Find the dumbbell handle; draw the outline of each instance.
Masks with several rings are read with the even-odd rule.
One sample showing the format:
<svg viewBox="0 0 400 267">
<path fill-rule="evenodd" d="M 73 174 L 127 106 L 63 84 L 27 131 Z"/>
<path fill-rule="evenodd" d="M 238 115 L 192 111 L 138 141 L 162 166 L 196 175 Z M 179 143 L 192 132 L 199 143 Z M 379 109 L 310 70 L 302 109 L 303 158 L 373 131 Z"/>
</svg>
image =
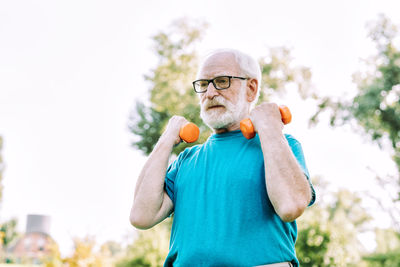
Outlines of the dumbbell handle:
<svg viewBox="0 0 400 267">
<path fill-rule="evenodd" d="M 255 136 L 255 132 L 254 127 L 250 119 L 249 118 L 242 120 L 240 123 L 240 128 L 245 138 L 250 139 L 254 137 Z M 292 116 L 290 111 L 288 107 L 283 105 L 282 104 L 279 108 L 281 114 L 282 122 L 285 124 L 287 124 L 291 122 Z"/>
<path fill-rule="evenodd" d="M 188 123 L 182 127 L 181 128 L 179 134 L 180 138 L 187 143 L 192 143 L 196 141 L 197 141 L 200 132 L 198 126 L 193 123 L 189 123 L 191 122 Z"/>
</svg>

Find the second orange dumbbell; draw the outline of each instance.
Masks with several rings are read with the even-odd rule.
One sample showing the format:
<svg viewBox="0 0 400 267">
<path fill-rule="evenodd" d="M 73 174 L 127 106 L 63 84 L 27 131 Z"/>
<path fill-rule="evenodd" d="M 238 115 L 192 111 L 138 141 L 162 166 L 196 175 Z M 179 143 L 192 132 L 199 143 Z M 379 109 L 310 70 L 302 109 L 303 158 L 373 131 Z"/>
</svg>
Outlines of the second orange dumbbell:
<svg viewBox="0 0 400 267">
<path fill-rule="evenodd" d="M 198 127 L 198 126 L 193 123 L 188 123 L 182 127 L 181 128 L 179 134 L 180 138 L 187 143 L 192 143 L 196 141 L 197 141 L 200 131 Z"/>
<path fill-rule="evenodd" d="M 254 127 L 250 119 L 249 118 L 242 120 L 240 123 L 240 128 L 245 138 L 250 139 L 254 137 L 255 136 L 255 132 Z M 286 124 L 290 123 L 292 116 L 290 111 L 288 107 L 283 105 L 282 104 L 279 108 L 281 115 L 282 121 L 285 125 Z"/>
</svg>

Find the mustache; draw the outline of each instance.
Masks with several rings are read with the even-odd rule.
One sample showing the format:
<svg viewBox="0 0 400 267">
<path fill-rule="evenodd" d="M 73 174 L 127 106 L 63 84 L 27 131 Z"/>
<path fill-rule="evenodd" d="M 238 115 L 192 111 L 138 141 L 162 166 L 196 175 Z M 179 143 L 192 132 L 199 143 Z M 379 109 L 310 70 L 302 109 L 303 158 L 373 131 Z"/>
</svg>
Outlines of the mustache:
<svg viewBox="0 0 400 267">
<path fill-rule="evenodd" d="M 210 100 L 205 100 L 207 101 L 203 102 L 202 107 L 205 109 L 207 109 L 213 106 L 226 106 L 226 102 L 224 98 L 220 97 L 217 97 Z"/>
</svg>

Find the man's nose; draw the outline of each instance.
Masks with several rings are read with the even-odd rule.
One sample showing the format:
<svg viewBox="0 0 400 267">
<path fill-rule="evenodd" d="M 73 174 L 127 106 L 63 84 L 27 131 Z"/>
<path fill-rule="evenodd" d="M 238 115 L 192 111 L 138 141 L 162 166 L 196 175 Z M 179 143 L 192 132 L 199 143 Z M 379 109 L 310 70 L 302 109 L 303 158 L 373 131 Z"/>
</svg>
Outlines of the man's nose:
<svg viewBox="0 0 400 267">
<path fill-rule="evenodd" d="M 208 86 L 207 91 L 205 93 L 207 98 L 212 99 L 216 96 L 220 94 L 219 93 L 218 90 L 217 90 L 212 82 L 210 82 Z"/>
</svg>

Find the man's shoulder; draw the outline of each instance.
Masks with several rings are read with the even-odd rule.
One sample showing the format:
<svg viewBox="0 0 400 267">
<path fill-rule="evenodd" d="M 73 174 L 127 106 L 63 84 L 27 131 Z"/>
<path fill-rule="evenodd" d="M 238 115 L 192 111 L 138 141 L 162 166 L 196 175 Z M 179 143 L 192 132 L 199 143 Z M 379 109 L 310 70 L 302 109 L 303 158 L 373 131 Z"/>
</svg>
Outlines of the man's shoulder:
<svg viewBox="0 0 400 267">
<path fill-rule="evenodd" d="M 197 144 L 199 145 L 194 145 L 190 147 L 185 148 L 184 151 L 183 151 L 179 154 L 179 158 L 182 160 L 188 157 L 190 157 L 194 155 L 200 151 L 203 145 L 204 144 Z"/>
</svg>

